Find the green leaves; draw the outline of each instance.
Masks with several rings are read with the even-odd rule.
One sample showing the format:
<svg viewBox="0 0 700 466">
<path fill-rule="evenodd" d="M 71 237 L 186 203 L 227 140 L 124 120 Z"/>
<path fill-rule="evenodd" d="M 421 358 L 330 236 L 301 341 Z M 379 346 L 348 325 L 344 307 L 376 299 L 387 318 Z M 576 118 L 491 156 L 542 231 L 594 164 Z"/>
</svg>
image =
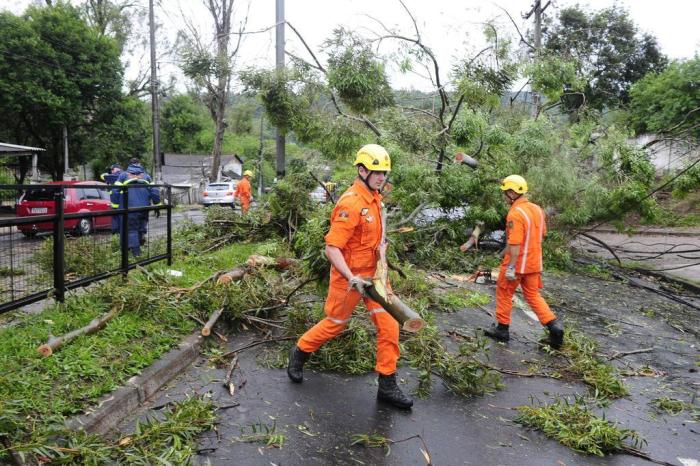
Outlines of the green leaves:
<svg viewBox="0 0 700 466">
<path fill-rule="evenodd" d="M 393 92 L 388 82 L 383 63 L 372 50 L 370 42 L 362 39 L 347 30 L 341 28 L 335 30 L 332 38 L 326 42 L 326 48 L 329 56 L 328 63 L 327 77 L 329 87 L 337 92 L 339 97 L 356 113 L 372 114 L 378 109 L 394 104 Z"/>
<path fill-rule="evenodd" d="M 631 446 L 635 448 L 642 446 L 646 443 L 635 431 L 618 427 L 603 417 L 599 417 L 588 408 L 584 399 L 577 396 L 573 401 L 563 398 L 556 398 L 554 402 L 549 404 L 540 403 L 535 406 L 519 406 L 517 409 L 519 413 L 515 420 L 519 424 L 541 430 L 545 435 L 558 441 L 562 444 L 579 452 L 601 456 L 611 453 L 623 452 Z"/>
</svg>

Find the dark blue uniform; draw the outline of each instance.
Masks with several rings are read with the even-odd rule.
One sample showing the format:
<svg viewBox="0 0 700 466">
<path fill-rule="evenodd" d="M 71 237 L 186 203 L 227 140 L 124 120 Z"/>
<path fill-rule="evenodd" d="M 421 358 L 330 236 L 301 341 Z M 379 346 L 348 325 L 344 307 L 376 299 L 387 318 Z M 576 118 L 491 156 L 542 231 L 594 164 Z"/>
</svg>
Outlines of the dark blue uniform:
<svg viewBox="0 0 700 466">
<path fill-rule="evenodd" d="M 118 185 L 122 186 L 120 192 L 119 207 L 124 209 L 124 197 L 123 193 L 128 190 L 128 208 L 145 207 L 154 204 L 160 204 L 160 194 L 158 189 L 151 186 L 149 182 L 144 179 L 136 178 L 130 178 Z M 128 246 L 134 256 L 140 256 L 141 252 L 141 246 L 147 232 L 148 211 L 128 213 Z M 125 186 L 137 186 L 128 188 Z"/>
<path fill-rule="evenodd" d="M 118 185 L 117 185 L 119 177 L 124 172 L 120 172 L 114 173 L 103 173 L 100 177 L 104 182 L 111 186 L 110 191 L 110 205 L 112 209 L 119 209 L 119 197 L 120 195 Z M 119 232 L 119 227 L 120 223 L 118 215 L 113 215 L 111 223 L 111 231 L 113 235 Z"/>
</svg>

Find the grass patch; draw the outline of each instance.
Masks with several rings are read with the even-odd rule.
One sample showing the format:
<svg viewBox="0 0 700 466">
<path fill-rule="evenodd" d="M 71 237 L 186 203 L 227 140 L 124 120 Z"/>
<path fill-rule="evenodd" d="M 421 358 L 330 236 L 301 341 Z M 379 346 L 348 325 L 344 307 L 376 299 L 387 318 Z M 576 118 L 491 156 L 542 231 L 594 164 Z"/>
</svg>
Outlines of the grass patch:
<svg viewBox="0 0 700 466">
<path fill-rule="evenodd" d="M 25 275 L 26 271 L 25 270 L 20 268 L 0 267 L 0 277 L 8 277 Z"/>
<path fill-rule="evenodd" d="M 194 397 L 174 404 L 164 411 L 163 420 L 149 419 L 144 422 L 138 422 L 133 433 L 114 442 L 105 441 L 98 436 L 79 432 L 70 432 L 61 427 L 46 429 L 42 436 L 14 450 L 24 458 L 30 454 L 41 463 L 76 465 L 121 464 L 190 464 L 192 458 L 196 453 L 196 439 L 199 434 L 214 427 L 215 417 L 214 406 L 210 401 Z"/>
<path fill-rule="evenodd" d="M 542 431 L 545 435 L 578 452 L 600 456 L 612 453 L 624 452 L 643 446 L 646 442 L 633 430 L 621 428 L 602 417 L 597 416 L 586 404 L 582 397 L 576 397 L 573 402 L 563 398 L 558 398 L 551 404 L 539 404 L 535 406 L 523 406 L 517 407 L 519 414 L 514 421 L 521 425 Z"/>
<path fill-rule="evenodd" d="M 580 378 L 590 386 L 594 397 L 599 400 L 619 398 L 628 395 L 628 389 L 619 377 L 617 370 L 612 365 L 600 360 L 597 351 L 597 343 L 591 338 L 576 330 L 566 329 L 565 343 L 560 351 L 570 363 L 561 371 Z"/>
<path fill-rule="evenodd" d="M 250 253 L 263 246 L 254 244 L 235 244 L 206 255 L 191 255 L 173 264 L 173 268 L 185 271 L 182 277 L 169 277 L 163 263 L 145 270 L 130 272 L 127 284 L 117 277 L 104 281 L 87 291 L 79 294 L 70 293 L 64 303 L 51 306 L 40 315 L 24 316 L 18 325 L 0 330 L 0 432 L 5 432 L 11 445 L 36 444 L 67 417 L 81 412 L 95 403 L 99 397 L 121 385 L 130 377 L 137 374 L 179 343 L 183 336 L 191 333 L 196 325 L 188 316 L 195 315 L 204 318 L 227 299 L 233 306 L 226 310 L 231 320 L 246 307 L 233 307 L 246 300 L 245 287 L 253 287 L 270 296 L 268 277 L 264 273 L 228 287 L 203 287 L 178 297 L 173 288 L 191 286 L 220 269 L 229 269 L 241 263 Z M 79 337 L 47 358 L 42 358 L 35 349 L 47 340 L 50 334 L 59 335 L 85 325 L 97 316 L 122 305 L 124 309 L 102 330 L 92 335 Z M 0 453 L 0 460 L 6 459 L 6 453 Z M 285 292 L 291 284 L 279 289 Z"/>
<path fill-rule="evenodd" d="M 430 308 L 435 308 L 444 312 L 454 312 L 465 309 L 486 305 L 492 300 L 489 295 L 475 291 L 463 289 L 461 290 L 452 290 L 441 293 L 434 293 L 435 299 Z"/>
</svg>

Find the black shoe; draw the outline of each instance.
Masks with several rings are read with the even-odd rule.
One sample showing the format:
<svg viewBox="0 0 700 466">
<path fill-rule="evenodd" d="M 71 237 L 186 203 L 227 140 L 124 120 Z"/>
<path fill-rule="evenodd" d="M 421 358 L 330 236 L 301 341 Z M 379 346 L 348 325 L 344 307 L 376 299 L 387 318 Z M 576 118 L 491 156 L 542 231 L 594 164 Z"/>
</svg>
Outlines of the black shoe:
<svg viewBox="0 0 700 466">
<path fill-rule="evenodd" d="M 290 349 L 289 356 L 289 361 L 287 371 L 289 378 L 296 383 L 301 383 L 303 380 L 303 366 L 311 353 L 304 352 L 295 345 Z"/>
<path fill-rule="evenodd" d="M 497 323 L 499 324 L 492 324 L 491 327 L 484 330 L 484 334 L 487 336 L 503 342 L 509 341 L 509 325 L 503 324 Z"/>
<path fill-rule="evenodd" d="M 389 375 L 385 375 L 379 374 L 378 379 L 378 386 L 377 399 L 389 403 L 398 408 L 405 409 L 410 409 L 413 404 L 413 400 L 402 392 L 398 386 L 396 380 L 396 373 Z"/>
<path fill-rule="evenodd" d="M 564 327 L 562 323 L 557 319 L 556 319 L 546 324 L 549 330 L 549 343 L 552 348 L 557 349 L 561 348 L 564 338 Z"/>
</svg>

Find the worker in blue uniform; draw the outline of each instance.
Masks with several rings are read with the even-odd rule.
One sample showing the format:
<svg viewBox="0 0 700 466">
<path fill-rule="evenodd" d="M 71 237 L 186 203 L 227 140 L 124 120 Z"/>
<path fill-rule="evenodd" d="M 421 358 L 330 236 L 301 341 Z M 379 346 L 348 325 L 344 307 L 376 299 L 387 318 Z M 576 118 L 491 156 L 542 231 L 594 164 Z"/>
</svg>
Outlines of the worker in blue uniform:
<svg viewBox="0 0 700 466">
<path fill-rule="evenodd" d="M 121 185 L 119 207 L 124 208 L 145 207 L 150 205 L 160 204 L 160 194 L 158 189 L 152 186 L 150 182 L 144 179 L 145 172 L 142 167 L 135 165 L 129 165 L 126 171 L 127 178 Z M 128 247 L 132 254 L 137 257 L 141 255 L 141 247 L 145 242 L 145 236 L 147 232 L 148 211 L 141 211 L 128 213 Z M 124 198 L 128 196 L 128 202 L 125 206 Z M 127 196 L 123 195 L 128 190 Z"/>
</svg>

